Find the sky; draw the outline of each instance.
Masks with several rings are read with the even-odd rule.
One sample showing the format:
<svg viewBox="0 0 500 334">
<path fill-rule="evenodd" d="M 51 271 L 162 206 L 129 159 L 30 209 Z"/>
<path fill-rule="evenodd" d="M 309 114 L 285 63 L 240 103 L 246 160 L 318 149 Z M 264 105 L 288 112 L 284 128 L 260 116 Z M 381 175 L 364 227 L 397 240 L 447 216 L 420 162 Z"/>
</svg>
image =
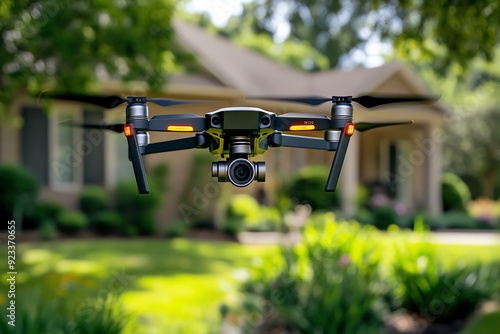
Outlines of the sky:
<svg viewBox="0 0 500 334">
<path fill-rule="evenodd" d="M 225 25 L 229 17 L 233 15 L 239 15 L 242 11 L 243 7 L 242 4 L 252 1 L 250 0 L 192 0 L 187 4 L 187 9 L 194 12 L 201 12 L 206 11 L 210 16 L 212 21 L 215 25 L 220 27 Z"/>
<path fill-rule="evenodd" d="M 237 15 L 241 14 L 244 4 L 254 0 L 190 0 L 186 6 L 187 11 L 200 12 L 207 12 L 212 20 L 213 24 L 220 27 L 224 26 L 232 15 Z M 382 43 L 378 37 L 374 36 L 368 42 L 364 51 L 358 50 L 352 51 L 349 56 L 343 67 L 349 68 L 351 64 L 362 64 L 368 68 L 382 65 L 384 62 L 383 54 L 391 52 L 391 46 L 386 43 Z M 279 28 L 277 33 L 274 37 L 275 41 L 279 43 L 284 40 L 289 35 L 290 27 L 286 20 L 275 22 Z"/>
</svg>

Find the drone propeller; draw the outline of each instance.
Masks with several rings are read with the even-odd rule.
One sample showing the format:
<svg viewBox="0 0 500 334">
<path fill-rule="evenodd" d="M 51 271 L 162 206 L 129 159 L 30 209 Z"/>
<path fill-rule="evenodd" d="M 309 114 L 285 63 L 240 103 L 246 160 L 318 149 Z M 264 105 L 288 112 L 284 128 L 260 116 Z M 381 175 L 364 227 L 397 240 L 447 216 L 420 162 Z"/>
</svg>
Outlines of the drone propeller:
<svg viewBox="0 0 500 334">
<path fill-rule="evenodd" d="M 395 122 L 375 123 L 362 122 L 358 123 L 355 124 L 355 129 L 359 131 L 360 132 L 364 132 L 372 129 L 389 126 L 402 125 L 408 124 L 412 124 L 415 123 L 411 120 L 412 121 Z"/>
<path fill-rule="evenodd" d="M 351 101 L 356 102 L 366 108 L 371 108 L 386 104 L 409 102 L 435 102 L 439 100 L 435 97 L 413 96 L 374 96 L 365 95 L 358 97 L 352 97 L 348 96 L 342 97 L 333 96 L 330 98 L 317 96 L 301 97 L 250 97 L 250 99 L 270 100 L 285 101 L 305 104 L 315 106 L 317 106 L 327 102 L 338 102 L 342 101 L 351 102 Z"/>
<path fill-rule="evenodd" d="M 47 98 L 78 102 L 87 103 L 99 106 L 104 108 L 111 109 L 116 107 L 126 102 L 134 102 L 136 98 L 125 98 L 118 96 L 114 95 L 110 96 L 88 95 L 68 93 L 46 93 L 40 96 L 42 98 Z M 150 98 L 143 101 L 151 102 L 161 106 L 165 106 L 165 107 L 183 104 L 187 104 L 208 102 L 210 101 L 194 100 L 182 100 L 163 98 Z M 141 103 L 142 101 L 136 101 Z"/>
<path fill-rule="evenodd" d="M 77 123 L 67 122 L 63 122 L 59 125 L 84 128 L 85 129 L 111 130 L 117 133 L 123 133 L 124 131 L 124 124 L 95 124 Z"/>
</svg>

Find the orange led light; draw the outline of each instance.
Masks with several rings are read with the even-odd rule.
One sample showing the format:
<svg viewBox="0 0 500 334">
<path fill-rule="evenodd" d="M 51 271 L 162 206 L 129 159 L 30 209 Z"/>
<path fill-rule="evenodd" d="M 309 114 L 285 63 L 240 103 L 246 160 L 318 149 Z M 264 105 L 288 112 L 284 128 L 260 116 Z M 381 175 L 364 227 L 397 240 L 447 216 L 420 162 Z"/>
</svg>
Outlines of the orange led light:
<svg viewBox="0 0 500 334">
<path fill-rule="evenodd" d="M 176 126 L 172 125 L 167 127 L 167 131 L 184 132 L 190 132 L 194 131 L 194 128 L 191 126 Z"/>
<path fill-rule="evenodd" d="M 124 133 L 126 137 L 129 137 L 133 135 L 133 128 L 131 124 L 125 124 L 124 127 Z"/>
<path fill-rule="evenodd" d="M 352 136 L 354 133 L 355 129 L 355 125 L 352 123 L 347 123 L 345 127 L 345 135 L 350 136 Z"/>
<path fill-rule="evenodd" d="M 289 130 L 292 131 L 302 131 L 313 130 L 315 129 L 315 125 L 292 125 Z"/>
</svg>

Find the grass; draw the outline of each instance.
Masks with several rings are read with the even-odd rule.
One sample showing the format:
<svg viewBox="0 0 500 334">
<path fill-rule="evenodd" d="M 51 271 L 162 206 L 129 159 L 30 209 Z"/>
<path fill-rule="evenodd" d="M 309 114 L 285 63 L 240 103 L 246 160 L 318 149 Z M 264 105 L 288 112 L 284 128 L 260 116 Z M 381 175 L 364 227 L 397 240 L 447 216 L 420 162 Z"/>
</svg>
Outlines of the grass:
<svg viewBox="0 0 500 334">
<path fill-rule="evenodd" d="M 71 293 L 72 298 L 81 300 L 81 306 L 91 302 L 94 298 L 107 291 L 118 294 L 126 310 L 136 315 L 142 332 L 153 333 L 206 333 L 214 330 L 219 324 L 219 308 L 222 303 L 236 298 L 239 278 L 245 276 L 245 270 L 255 258 L 271 256 L 277 253 L 277 246 L 245 246 L 234 243 L 194 241 L 184 239 L 164 240 L 106 240 L 77 240 L 62 242 L 24 244 L 18 245 L 18 284 L 40 291 L 49 282 L 60 287 L 54 293 Z M 66 290 L 68 284 L 80 285 L 80 289 Z M 1 267 L 2 273 L 7 271 Z"/>
<path fill-rule="evenodd" d="M 18 287 L 28 287 L 32 290 L 43 291 L 47 294 L 69 295 L 82 306 L 89 304 L 98 296 L 108 291 L 118 295 L 126 310 L 133 313 L 138 320 L 140 330 L 133 333 L 215 333 L 219 323 L 219 308 L 222 303 L 235 302 L 239 296 L 237 290 L 240 279 L 245 277 L 247 268 L 260 258 L 276 256 L 279 252 L 277 246 L 249 246 L 225 242 L 194 241 L 184 239 L 164 240 L 148 239 L 124 240 L 103 239 L 99 240 L 77 240 L 19 244 L 17 250 Z M 500 260 L 500 245 L 489 245 L 467 246 L 446 244 L 438 246 L 442 256 L 452 261 L 458 258 L 468 261 L 491 261 Z M 381 247 L 387 248 L 387 259 L 391 257 L 392 244 L 401 241 L 401 233 L 381 234 Z M 6 264 L 4 260 L 0 264 L 0 279 L 5 282 Z M 45 290 L 48 283 L 57 287 L 54 291 Z M 4 258 L 5 247 L 1 248 L 0 257 Z"/>
</svg>

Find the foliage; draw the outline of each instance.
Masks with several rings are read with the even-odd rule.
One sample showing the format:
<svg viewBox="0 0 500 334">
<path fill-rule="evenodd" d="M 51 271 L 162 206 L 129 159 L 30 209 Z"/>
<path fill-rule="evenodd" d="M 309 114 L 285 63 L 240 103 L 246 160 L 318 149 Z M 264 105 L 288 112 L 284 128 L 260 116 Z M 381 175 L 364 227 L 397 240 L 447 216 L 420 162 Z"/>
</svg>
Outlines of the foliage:
<svg viewBox="0 0 500 334">
<path fill-rule="evenodd" d="M 25 293 L 16 297 L 15 322 L 16 326 L 12 326 L 8 324 L 9 318 L 5 316 L 0 317 L 0 332 L 7 334 L 20 334 L 25 333 L 38 334 L 55 333 L 58 328 L 62 325 L 61 318 L 56 316 L 61 309 L 60 304 L 60 300 L 46 300 L 41 296 L 40 292 L 34 294 L 32 290 L 32 294 Z M 8 306 L 1 303 L 2 309 L 4 309 Z"/>
<path fill-rule="evenodd" d="M 55 223 L 51 220 L 45 220 L 41 222 L 39 229 L 39 233 L 42 240 L 52 240 L 56 238 L 57 238 L 58 234 L 59 234 Z"/>
<path fill-rule="evenodd" d="M 146 83 L 149 89 L 156 90 L 163 84 L 167 73 L 176 70 L 176 63 L 183 58 L 181 53 L 173 54 L 172 47 L 173 31 L 171 27 L 171 19 L 174 13 L 174 1 L 155 0 L 144 2 L 117 2 L 102 0 L 75 5 L 63 0 L 58 1 L 36 2 L 23 0 L 4 2 L 0 15 L 0 34 L 3 38 L 5 47 L 0 50 L 0 65 L 3 69 L 0 79 L 2 90 L 0 94 L 0 105 L 5 109 L 20 90 L 27 89 L 37 94 L 44 89 L 53 88 L 61 90 L 78 91 L 89 89 L 92 83 L 111 79 L 140 80 Z M 123 31 L 127 31 L 127 38 L 123 38 Z"/>
<path fill-rule="evenodd" d="M 381 206 L 379 207 L 374 207 L 372 211 L 373 218 L 372 219 L 372 224 L 376 227 L 381 230 L 387 230 L 389 226 L 397 224 L 398 217 L 396 213 L 392 207 L 388 206 Z"/>
<path fill-rule="evenodd" d="M 287 6 L 282 6 L 285 2 L 281 0 L 268 0 L 259 2 L 251 2 L 245 5 L 243 12 L 239 17 L 231 19 L 225 29 L 225 33 L 229 35 L 239 35 L 240 24 L 244 27 L 245 35 L 249 35 L 251 31 L 257 40 L 265 40 L 265 35 L 278 39 L 284 40 L 282 44 L 274 48 L 281 48 L 285 50 L 299 44 L 305 43 L 303 50 L 312 49 L 309 55 L 305 54 L 302 62 L 292 59 L 288 60 L 284 54 L 281 59 L 308 70 L 316 70 L 326 67 L 333 68 L 339 65 L 341 58 L 356 48 L 362 48 L 368 39 L 370 34 L 358 32 L 364 28 L 369 27 L 367 16 L 372 9 L 369 3 L 359 1 L 349 2 L 349 6 L 345 7 L 341 0 L 329 1 L 286 1 Z M 283 27 L 289 24 L 290 29 L 287 35 L 283 36 Z"/>
<path fill-rule="evenodd" d="M 431 59 L 443 70 L 449 68 L 451 64 L 457 64 L 465 68 L 477 57 L 491 61 L 500 37 L 499 31 L 500 23 L 493 18 L 500 17 L 500 8 L 494 0 L 470 1 L 461 1 L 450 3 L 445 0 L 425 0 L 421 1 L 415 0 L 404 1 L 396 3 L 390 0 L 372 0 L 373 5 L 389 14 L 383 16 L 379 23 L 383 27 L 382 33 L 395 40 L 396 46 L 409 57 L 413 57 L 413 61 L 423 58 Z M 395 16 L 400 20 L 399 29 L 390 24 L 394 21 Z"/>
<path fill-rule="evenodd" d="M 87 227 L 88 223 L 88 219 L 82 212 L 76 211 L 71 211 L 63 211 L 57 218 L 56 223 L 59 231 L 69 234 L 75 234 L 83 230 Z"/>
<path fill-rule="evenodd" d="M 83 334 L 105 333 L 114 334 L 118 334 L 122 333 L 127 323 L 131 321 L 131 316 L 122 309 L 116 298 L 110 295 L 97 297 L 94 302 L 92 313 L 87 309 L 78 308 L 74 307 L 75 301 L 67 296 L 56 295 L 46 296 L 39 291 L 35 291 L 32 289 L 18 294 L 16 305 L 16 316 L 15 327 L 8 324 L 9 318 L 5 317 L 1 317 L 0 322 L 0 332 L 7 334 L 19 334 L 24 333 L 37 334 L 77 332 Z M 45 289 L 53 290 L 53 286 L 45 286 Z"/>
<path fill-rule="evenodd" d="M 338 223 L 334 221 L 333 214 L 325 215 L 324 226 L 319 228 L 308 225 L 305 230 L 303 243 L 290 250 L 283 249 L 283 264 L 268 271 L 267 266 L 257 270 L 253 279 L 246 283 L 244 287 L 247 297 L 243 305 L 246 312 L 246 327 L 250 326 L 250 320 L 260 313 L 265 322 L 276 321 L 274 325 L 281 324 L 295 332 L 304 333 L 378 333 L 383 326 L 379 307 L 379 290 L 381 286 L 378 276 L 378 269 L 380 254 L 369 240 L 368 228 L 355 223 Z M 259 303 L 267 306 L 263 310 Z M 272 315 L 279 320 L 272 319 Z"/>
<path fill-rule="evenodd" d="M 394 308 L 403 308 L 409 312 L 434 323 L 450 323 L 457 319 L 468 319 L 483 301 L 488 299 L 496 289 L 496 281 L 500 268 L 499 264 L 468 264 L 459 261 L 448 267 L 440 258 L 437 247 L 424 240 L 410 240 L 406 238 L 395 247 L 391 276 L 394 281 L 394 289 L 389 289 Z"/>
<path fill-rule="evenodd" d="M 277 208 L 273 207 L 260 206 L 256 199 L 250 195 L 240 194 L 232 197 L 227 206 L 225 216 L 221 227 L 222 231 L 234 236 L 241 231 L 263 232 L 274 231 L 279 231 L 283 229 L 281 214 Z"/>
<path fill-rule="evenodd" d="M 346 2 L 339 0 L 303 1 L 265 0 L 246 4 L 242 15 L 231 22 L 226 29 L 231 34 L 235 34 L 240 23 L 248 25 L 256 36 L 266 34 L 290 42 L 307 41 L 322 54 L 327 55 L 330 69 L 336 67 L 345 59 L 354 62 L 368 52 L 364 49 L 369 40 L 382 40 L 394 43 L 398 52 L 412 61 L 431 58 L 442 74 L 455 63 L 466 68 L 477 57 L 491 61 L 498 41 L 500 24 L 492 18 L 500 17 L 500 9 L 493 0 L 475 1 L 466 1 L 450 4 L 443 0 L 436 2 L 430 0 L 395 2 L 391 0 L 354 1 Z M 317 69 L 318 65 L 311 68 Z"/>
<path fill-rule="evenodd" d="M 228 204 L 225 217 L 221 228 L 224 232 L 234 236 L 243 229 L 243 226 L 247 224 L 250 225 L 257 223 L 259 220 L 259 212 L 260 208 L 256 199 L 249 195 L 243 194 L 235 195 Z"/>
<path fill-rule="evenodd" d="M 35 204 L 34 208 L 28 212 L 23 223 L 23 228 L 29 229 L 30 228 L 37 228 L 44 222 L 48 220 L 54 222 L 57 218 L 64 210 L 60 203 L 54 202 L 40 202 Z"/>
<path fill-rule="evenodd" d="M 262 232 L 279 231 L 283 229 L 282 222 L 282 218 L 280 213 L 277 208 L 273 207 L 260 206 L 258 213 L 258 220 L 249 220 L 245 221 L 243 228 L 246 231 Z"/>
<path fill-rule="evenodd" d="M 442 184 L 442 191 L 443 211 L 466 211 L 468 204 L 471 199 L 470 192 L 465 183 L 457 176 L 453 174 L 449 173 L 444 173 L 442 177 L 441 186 Z"/>
<path fill-rule="evenodd" d="M 130 315 L 126 313 L 118 302 L 118 298 L 110 294 L 103 297 L 99 296 L 95 301 L 92 312 L 93 310 L 92 318 L 84 312 L 77 312 L 71 323 L 72 327 L 76 329 L 83 334 L 103 333 L 116 334 L 122 333 L 124 329 L 130 321 Z"/>
<path fill-rule="evenodd" d="M 182 220 L 178 220 L 168 225 L 166 230 L 165 235 L 167 238 L 171 238 L 182 237 L 186 235 L 188 231 L 188 227 L 186 223 Z"/>
<path fill-rule="evenodd" d="M 90 187 L 86 187 L 81 193 L 79 197 L 80 210 L 86 214 L 90 217 L 101 211 L 107 209 L 109 205 L 108 202 L 109 195 L 107 193 L 104 188 L 95 186 Z"/>
<path fill-rule="evenodd" d="M 319 165 L 314 166 L 307 166 L 296 172 L 284 186 L 280 195 L 291 199 L 292 208 L 299 204 L 309 204 L 313 210 L 332 210 L 340 206 L 339 192 L 330 192 L 318 191 L 318 189 L 323 189 L 329 173 L 329 169 L 325 166 Z"/>
<path fill-rule="evenodd" d="M 119 233 L 122 227 L 122 223 L 124 219 L 122 215 L 115 211 L 111 211 L 102 211 L 94 214 L 92 218 L 92 226 L 94 230 L 98 233 L 106 235 Z"/>
<path fill-rule="evenodd" d="M 500 119 L 496 111 L 499 101 L 498 92 L 500 88 L 500 48 L 496 47 L 494 61 L 490 63 L 476 59 L 471 62 L 469 71 L 465 73 L 455 66 L 449 69 L 444 77 L 435 71 L 435 58 L 425 59 L 417 62 L 409 60 L 406 64 L 412 67 L 433 91 L 441 95 L 441 101 L 449 107 L 449 112 L 444 115 L 445 125 L 444 132 L 434 138 L 437 144 L 443 144 L 443 156 L 444 170 L 460 175 L 471 189 L 475 198 L 482 196 L 493 198 L 500 196 L 500 176 L 496 171 L 500 170 L 499 149 L 497 144 L 500 140 L 497 129 L 500 125 Z"/>
<path fill-rule="evenodd" d="M 473 217 L 466 213 L 459 211 L 452 211 L 445 213 L 441 218 L 441 222 L 442 220 L 441 226 L 446 229 L 471 229 L 478 228 L 477 222 Z"/>
<path fill-rule="evenodd" d="M 155 184 L 150 182 L 150 193 L 146 196 L 138 193 L 137 186 L 135 181 L 126 181 L 118 184 L 116 191 L 116 202 L 117 210 L 123 215 L 124 221 L 124 233 L 127 235 L 134 236 L 135 234 L 148 235 L 154 234 L 155 231 L 154 216 L 160 204 L 162 196 L 160 192 L 155 188 Z"/>
<path fill-rule="evenodd" d="M 23 214 L 31 209 L 38 193 L 39 186 L 35 178 L 28 170 L 21 166 L 15 165 L 0 165 L 0 216 L 5 217 L 5 219 L 21 219 Z"/>
</svg>

